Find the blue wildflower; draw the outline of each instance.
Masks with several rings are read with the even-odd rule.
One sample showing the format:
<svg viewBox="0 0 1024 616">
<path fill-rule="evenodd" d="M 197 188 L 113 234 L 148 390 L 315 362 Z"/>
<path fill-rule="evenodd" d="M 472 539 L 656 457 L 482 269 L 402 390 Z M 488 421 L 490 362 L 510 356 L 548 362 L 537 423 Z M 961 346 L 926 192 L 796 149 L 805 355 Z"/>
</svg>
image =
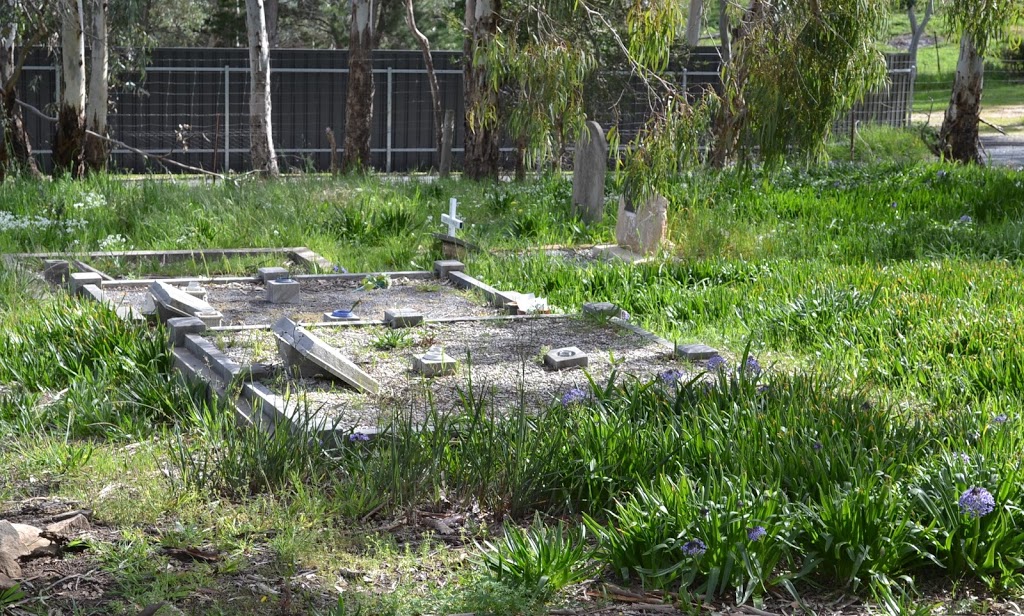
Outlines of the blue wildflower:
<svg viewBox="0 0 1024 616">
<path fill-rule="evenodd" d="M 815 441 L 812 446 L 814 450 L 815 451 L 819 451 L 823 448 L 823 444 L 819 441 Z"/>
<path fill-rule="evenodd" d="M 368 441 L 370 440 L 370 436 L 364 433 L 359 432 L 355 432 L 349 435 L 349 442 L 355 442 Z"/>
<path fill-rule="evenodd" d="M 1008 420 L 1008 415 L 1005 413 L 1001 413 L 1001 414 L 994 416 L 992 420 L 992 423 L 999 425 L 1005 424 Z"/>
<path fill-rule="evenodd" d="M 660 381 L 666 385 L 675 385 L 685 374 L 681 371 L 676 369 L 669 369 L 659 374 Z"/>
<path fill-rule="evenodd" d="M 727 370 L 727 361 L 720 355 L 714 355 L 706 361 L 706 370 L 714 372 Z"/>
<path fill-rule="evenodd" d="M 705 543 L 699 539 L 691 539 L 682 546 L 683 553 L 689 556 L 698 556 L 704 554 L 707 548 Z"/>
<path fill-rule="evenodd" d="M 762 372 L 762 368 L 757 359 L 752 356 L 748 356 L 745 361 L 743 369 L 746 374 L 751 377 L 756 377 L 760 376 Z"/>
<path fill-rule="evenodd" d="M 972 217 L 968 215 L 964 215 L 960 217 L 958 222 L 962 224 L 970 224 L 972 221 Z"/>
<path fill-rule="evenodd" d="M 756 526 L 747 530 L 747 534 L 749 541 L 757 541 L 764 537 L 767 533 L 765 528 L 762 526 Z"/>
<path fill-rule="evenodd" d="M 588 395 L 585 390 L 578 388 L 572 388 L 562 397 L 561 402 L 564 407 L 567 407 L 583 403 L 587 399 Z"/>
<path fill-rule="evenodd" d="M 995 506 L 994 498 L 990 492 L 984 488 L 975 486 L 965 491 L 961 496 L 959 500 L 959 505 L 962 513 L 966 514 L 973 518 L 981 518 L 994 510 Z"/>
</svg>

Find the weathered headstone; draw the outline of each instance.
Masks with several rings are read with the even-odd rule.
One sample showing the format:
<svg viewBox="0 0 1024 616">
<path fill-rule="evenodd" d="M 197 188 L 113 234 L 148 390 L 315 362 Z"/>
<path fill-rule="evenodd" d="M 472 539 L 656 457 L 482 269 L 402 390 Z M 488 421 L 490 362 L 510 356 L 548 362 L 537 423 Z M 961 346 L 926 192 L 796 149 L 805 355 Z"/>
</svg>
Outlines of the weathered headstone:
<svg viewBox="0 0 1024 616">
<path fill-rule="evenodd" d="M 171 318 L 185 316 L 194 316 L 200 318 L 209 326 L 220 326 L 223 315 L 208 303 L 187 293 L 183 290 L 160 281 L 155 281 L 149 288 L 150 295 L 156 304 L 157 312 L 161 321 L 165 321 Z"/>
<path fill-rule="evenodd" d="M 609 147 L 601 126 L 596 121 L 588 121 L 585 126 L 585 130 L 576 146 L 574 163 L 572 209 L 573 213 L 579 215 L 586 224 L 592 224 L 600 221 L 603 217 L 605 197 L 604 191 Z"/>
<path fill-rule="evenodd" d="M 328 375 L 333 376 L 362 393 L 378 393 L 379 383 L 332 347 L 304 328 L 286 317 L 273 324 L 272 329 L 277 340 L 279 352 L 287 364 L 296 367 L 302 376 Z"/>
<path fill-rule="evenodd" d="M 619 246 L 633 251 L 642 255 L 650 255 L 656 253 L 664 242 L 667 226 L 667 201 L 662 195 L 655 195 L 637 209 L 632 208 L 625 197 L 620 197 L 618 215 L 616 226 L 616 239 Z"/>
</svg>

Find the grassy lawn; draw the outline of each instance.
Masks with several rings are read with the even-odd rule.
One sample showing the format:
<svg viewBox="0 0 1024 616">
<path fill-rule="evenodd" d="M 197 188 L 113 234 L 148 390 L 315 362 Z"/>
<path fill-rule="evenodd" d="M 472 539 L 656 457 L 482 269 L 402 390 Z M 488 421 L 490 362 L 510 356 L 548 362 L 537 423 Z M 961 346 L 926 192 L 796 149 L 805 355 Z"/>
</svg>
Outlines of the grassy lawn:
<svg viewBox="0 0 1024 616">
<path fill-rule="evenodd" d="M 568 311 L 592 299 L 616 302 L 637 323 L 676 342 L 705 342 L 724 350 L 720 368 L 595 384 L 589 392 L 556 392 L 544 413 L 489 407 L 486 399 L 467 396 L 464 414 L 432 417 L 426 432 L 395 416 L 383 438 L 325 451 L 299 433 L 240 431 L 228 414 L 173 377 L 160 329 L 125 324 L 103 309 L 45 289 L 17 269 L 0 268 L 0 517 L 31 518 L 31 502 L 57 500 L 93 510 L 94 527 L 81 552 L 66 557 L 55 587 L 42 565 L 27 565 L 26 597 L 0 594 L 12 613 L 133 614 L 164 601 L 189 614 L 519 614 L 576 613 L 647 598 L 693 613 L 743 602 L 771 612 L 860 600 L 883 613 L 1008 613 L 1024 582 L 1024 311 L 1017 292 L 1024 283 L 1024 176 L 1014 171 L 904 162 L 834 165 L 810 170 L 698 172 L 679 178 L 669 195 L 671 251 L 649 264 L 568 263 L 530 247 L 608 242 L 613 238 L 614 200 L 603 223 L 587 228 L 568 214 L 572 183 L 556 176 L 514 185 L 321 178 L 208 185 L 101 177 L 77 183 L 11 181 L 0 186 L 0 252 L 308 246 L 351 271 L 427 268 L 440 256 L 431 239 L 450 196 L 459 197 L 467 238 L 484 248 L 467 259 L 469 271 L 497 287 L 536 293 Z M 855 153 L 863 159 L 915 158 L 913 142 L 867 134 Z M 238 262 L 213 267 L 230 272 L 259 264 Z"/>
</svg>

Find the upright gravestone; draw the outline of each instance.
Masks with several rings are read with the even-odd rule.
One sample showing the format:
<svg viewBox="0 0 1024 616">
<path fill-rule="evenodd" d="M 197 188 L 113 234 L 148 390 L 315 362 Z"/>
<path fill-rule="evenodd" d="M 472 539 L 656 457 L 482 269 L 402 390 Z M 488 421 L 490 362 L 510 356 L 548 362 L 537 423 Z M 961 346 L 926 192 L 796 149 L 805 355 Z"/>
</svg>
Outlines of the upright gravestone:
<svg viewBox="0 0 1024 616">
<path fill-rule="evenodd" d="M 577 144 L 574 163 L 572 209 L 573 213 L 579 215 L 586 224 L 598 223 L 603 216 L 605 179 L 607 168 L 609 146 L 601 127 L 596 121 L 588 121 L 580 140 Z"/>
<path fill-rule="evenodd" d="M 651 255 L 658 252 L 664 240 L 667 227 L 667 210 L 668 202 L 663 196 L 656 194 L 638 208 L 634 208 L 629 200 L 625 196 L 620 197 L 618 215 L 616 226 L 616 237 L 618 245 L 642 255 Z"/>
</svg>

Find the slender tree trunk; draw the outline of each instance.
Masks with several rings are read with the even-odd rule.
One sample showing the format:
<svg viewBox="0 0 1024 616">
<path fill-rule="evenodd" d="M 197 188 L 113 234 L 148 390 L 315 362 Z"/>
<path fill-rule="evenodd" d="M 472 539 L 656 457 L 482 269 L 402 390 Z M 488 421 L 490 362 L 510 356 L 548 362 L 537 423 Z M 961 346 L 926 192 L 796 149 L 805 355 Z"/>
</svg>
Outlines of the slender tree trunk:
<svg viewBox="0 0 1024 616">
<path fill-rule="evenodd" d="M 925 29 L 934 11 L 934 0 L 928 0 L 923 17 L 919 25 L 916 18 L 915 3 L 908 4 L 907 12 L 911 30 L 911 40 L 908 49 L 911 59 L 912 66 L 916 69 L 916 63 L 920 41 L 925 31 Z"/>
<path fill-rule="evenodd" d="M 349 66 L 346 108 L 345 135 L 342 160 L 342 172 L 364 171 L 370 165 L 374 83 L 371 57 L 374 45 L 374 37 L 373 0 L 351 0 L 350 36 L 349 45 Z"/>
<path fill-rule="evenodd" d="M 498 94 L 491 85 L 485 61 L 481 56 L 496 34 L 501 7 L 501 0 L 467 0 L 465 17 L 466 35 L 464 46 L 464 92 L 466 116 L 465 127 L 464 171 L 468 178 L 477 179 L 497 178 L 499 158 L 497 113 L 498 115 Z"/>
<path fill-rule="evenodd" d="M 747 65 L 748 54 L 757 52 L 751 49 L 747 37 L 763 18 L 765 13 L 763 0 L 753 0 L 746 11 L 739 27 L 733 36 L 734 54 L 730 61 L 724 65 L 723 76 L 723 90 L 719 108 L 714 121 L 713 140 L 707 161 L 714 167 L 721 168 L 727 165 L 734 157 L 739 143 L 739 139 L 747 120 L 748 112 L 744 95 L 749 69 Z"/>
<path fill-rule="evenodd" d="M 264 0 L 264 11 L 266 23 L 268 43 L 270 48 L 275 48 L 279 47 L 279 0 Z"/>
<path fill-rule="evenodd" d="M 689 11 L 687 21 L 686 35 L 687 45 L 692 48 L 698 46 L 703 17 L 703 0 L 689 0 Z"/>
<path fill-rule="evenodd" d="M 969 34 L 965 33 L 961 39 L 960 52 L 952 94 L 939 135 L 939 146 L 943 155 L 952 160 L 964 163 L 983 163 L 978 135 L 978 128 L 980 116 L 980 107 L 983 88 L 983 58 L 978 52 Z"/>
<path fill-rule="evenodd" d="M 108 89 L 108 76 L 109 56 L 107 26 L 107 18 L 108 4 L 107 0 L 92 0 L 92 26 L 91 30 L 92 48 L 86 109 L 86 125 L 89 130 L 103 136 L 107 135 Z M 85 145 L 85 161 L 88 169 L 92 171 L 106 170 L 109 150 L 108 142 L 87 133 Z"/>
<path fill-rule="evenodd" d="M 270 66 L 269 47 L 263 5 L 263 0 L 246 0 L 247 24 L 251 74 L 250 105 L 250 151 L 253 169 L 259 171 L 264 177 L 275 177 L 279 175 L 279 170 L 273 143 L 271 119 L 272 106 L 270 88 Z"/>
<path fill-rule="evenodd" d="M 0 35 L 0 103 L 3 115 L 0 119 L 0 171 L 0 181 L 19 167 L 34 177 L 41 176 L 31 151 L 31 144 L 25 127 L 21 107 L 16 103 L 18 74 L 15 58 L 15 44 L 18 33 L 17 24 L 13 22 L 9 24 L 3 24 L 4 31 Z"/>
<path fill-rule="evenodd" d="M 405 0 L 406 14 L 406 21 L 411 32 L 421 48 L 427 73 L 427 77 L 430 89 L 434 114 L 435 132 L 435 141 L 437 149 L 438 166 L 440 164 L 442 141 L 442 131 L 443 113 L 438 83 L 432 58 L 429 39 L 416 27 L 413 0 Z"/>
<path fill-rule="evenodd" d="M 84 25 L 83 4 L 82 0 L 63 0 L 61 4 L 61 16 L 62 94 L 59 108 L 57 129 L 54 141 L 54 170 L 56 174 L 67 172 L 73 177 L 80 179 L 84 174 L 85 131 L 86 127 L 85 110 L 86 97 L 85 82 Z"/>
<path fill-rule="evenodd" d="M 719 8 L 719 14 L 718 18 L 719 24 L 720 52 L 723 65 L 728 65 L 731 59 L 730 25 L 728 15 L 728 0 L 721 0 Z"/>
</svg>

